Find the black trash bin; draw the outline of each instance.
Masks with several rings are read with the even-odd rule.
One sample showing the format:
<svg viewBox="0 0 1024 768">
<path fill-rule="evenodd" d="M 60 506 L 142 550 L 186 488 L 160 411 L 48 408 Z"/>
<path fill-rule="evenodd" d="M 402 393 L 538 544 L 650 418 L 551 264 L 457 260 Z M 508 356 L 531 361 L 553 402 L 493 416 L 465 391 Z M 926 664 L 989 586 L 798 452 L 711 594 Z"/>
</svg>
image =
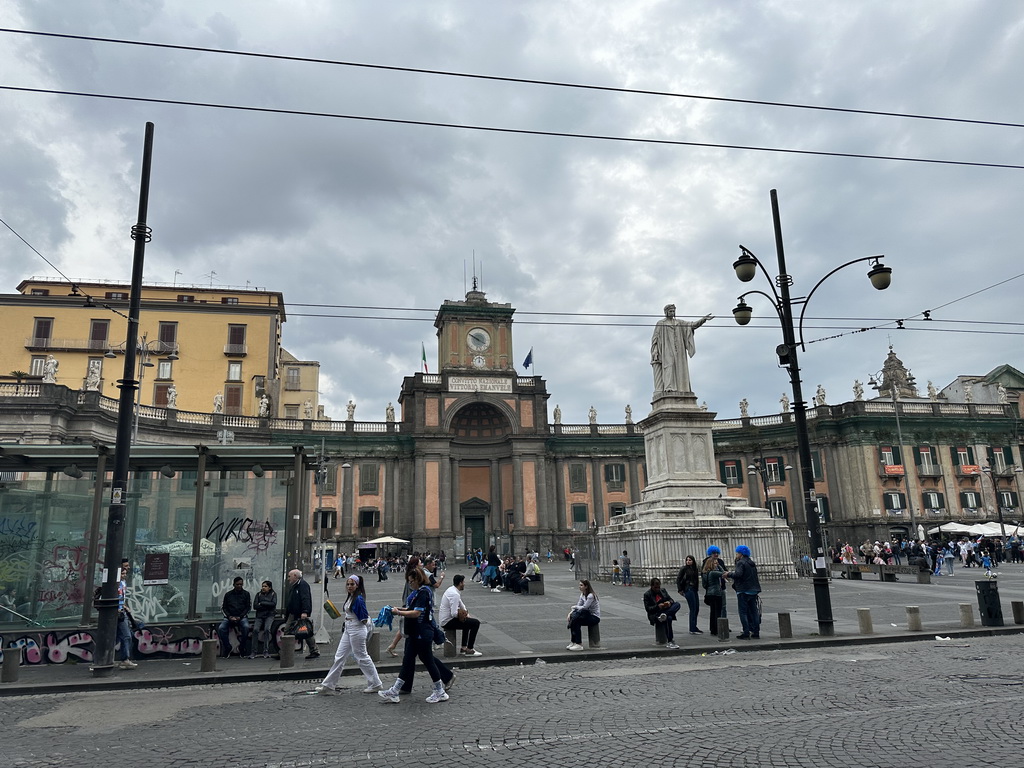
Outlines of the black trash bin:
<svg viewBox="0 0 1024 768">
<path fill-rule="evenodd" d="M 975 581 L 982 626 L 1000 627 L 1004 625 L 1003 615 L 999 598 L 997 582 L 993 579 Z"/>
</svg>

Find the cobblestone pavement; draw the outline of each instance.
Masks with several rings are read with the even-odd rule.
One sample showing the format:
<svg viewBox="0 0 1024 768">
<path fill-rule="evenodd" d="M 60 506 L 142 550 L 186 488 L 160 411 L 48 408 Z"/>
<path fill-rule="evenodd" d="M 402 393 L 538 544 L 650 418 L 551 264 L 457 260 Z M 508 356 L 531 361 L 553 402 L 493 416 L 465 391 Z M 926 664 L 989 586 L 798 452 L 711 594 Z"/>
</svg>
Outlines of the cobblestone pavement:
<svg viewBox="0 0 1024 768">
<path fill-rule="evenodd" d="M 1023 765 L 1024 711 L 1019 634 L 995 637 L 778 651 L 750 648 L 727 654 L 656 657 L 462 669 L 446 703 L 426 704 L 427 680 L 420 670 L 413 695 L 394 705 L 361 693 L 362 677 L 345 675 L 342 694 L 325 698 L 309 693 L 315 681 L 284 680 L 148 690 L 95 691 L 0 698 L 3 766 L 82 768 L 112 764 L 139 766 L 348 766 L 474 766 L 510 764 L 529 766 L 836 766 L 925 768 Z"/>
</svg>

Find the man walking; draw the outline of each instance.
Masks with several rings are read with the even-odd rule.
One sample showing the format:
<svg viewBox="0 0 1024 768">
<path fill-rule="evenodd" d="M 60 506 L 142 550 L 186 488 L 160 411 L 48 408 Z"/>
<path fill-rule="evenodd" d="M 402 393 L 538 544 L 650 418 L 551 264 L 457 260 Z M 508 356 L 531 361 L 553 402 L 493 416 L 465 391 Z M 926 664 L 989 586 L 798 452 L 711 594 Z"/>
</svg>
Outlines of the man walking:
<svg viewBox="0 0 1024 768">
<path fill-rule="evenodd" d="M 285 634 L 293 634 L 295 623 L 302 619 L 306 619 L 311 616 L 312 610 L 311 591 L 308 582 L 304 580 L 302 572 L 297 569 L 292 569 L 287 576 L 288 583 L 291 587 L 286 606 L 286 621 Z M 309 652 L 305 659 L 314 659 L 320 656 L 314 636 L 310 635 L 305 640 Z"/>
<path fill-rule="evenodd" d="M 633 586 L 633 583 L 631 575 L 631 560 L 628 556 L 627 551 L 623 550 L 622 555 L 619 559 L 619 562 L 622 574 L 622 580 L 623 586 Z"/>
<path fill-rule="evenodd" d="M 444 630 L 462 630 L 462 641 L 459 652 L 465 656 L 473 657 L 483 655 L 474 648 L 475 641 L 480 625 L 480 621 L 470 616 L 461 594 L 464 589 L 464 575 L 458 574 L 453 577 L 452 585 L 443 594 L 438 614 L 439 624 Z"/>
</svg>

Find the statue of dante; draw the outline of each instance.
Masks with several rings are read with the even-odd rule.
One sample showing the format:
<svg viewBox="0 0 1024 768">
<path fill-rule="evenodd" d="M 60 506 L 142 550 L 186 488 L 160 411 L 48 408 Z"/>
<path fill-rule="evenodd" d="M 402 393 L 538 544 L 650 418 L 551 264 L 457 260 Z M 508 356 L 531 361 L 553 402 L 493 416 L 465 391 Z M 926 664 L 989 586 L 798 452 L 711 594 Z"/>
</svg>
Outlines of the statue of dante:
<svg viewBox="0 0 1024 768">
<path fill-rule="evenodd" d="M 653 369 L 655 393 L 662 392 L 691 392 L 687 358 L 695 354 L 694 330 L 714 317 L 709 314 L 694 323 L 676 319 L 676 308 L 673 303 L 664 307 L 665 318 L 659 321 L 652 336 L 651 347 L 651 364 Z"/>
</svg>

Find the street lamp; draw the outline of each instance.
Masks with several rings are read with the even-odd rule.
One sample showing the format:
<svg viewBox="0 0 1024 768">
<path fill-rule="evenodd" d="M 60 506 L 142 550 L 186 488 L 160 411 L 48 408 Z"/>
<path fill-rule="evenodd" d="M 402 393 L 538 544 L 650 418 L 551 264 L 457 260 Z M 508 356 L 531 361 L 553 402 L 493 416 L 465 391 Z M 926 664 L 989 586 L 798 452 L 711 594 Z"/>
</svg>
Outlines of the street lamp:
<svg viewBox="0 0 1024 768">
<path fill-rule="evenodd" d="M 760 478 L 762 487 L 762 499 L 764 508 L 768 508 L 768 503 L 770 474 L 767 463 L 764 460 L 763 454 L 758 458 L 753 459 L 753 463 L 747 466 L 749 476 L 756 476 Z M 793 469 L 791 465 L 785 465 L 784 469 L 789 472 Z"/>
<path fill-rule="evenodd" d="M 142 385 L 146 368 L 156 365 L 148 359 L 169 350 L 170 352 L 165 359 L 169 361 L 174 361 L 179 359 L 174 346 L 170 346 L 159 340 L 148 341 L 147 334 L 143 334 L 142 338 L 136 341 L 136 354 L 138 358 L 138 375 L 131 434 L 131 443 L 136 444 L 138 436 L 139 417 L 142 395 Z M 108 349 L 103 357 L 111 359 L 116 357 L 115 349 Z"/>
<path fill-rule="evenodd" d="M 910 534 L 913 539 L 917 540 L 917 528 L 915 522 L 915 515 L 912 490 L 910 484 L 910 478 L 906 468 L 900 418 L 899 393 L 895 378 L 890 377 L 888 390 L 893 402 L 899 451 L 906 491 L 906 497 L 909 520 Z M 884 370 L 869 377 L 869 385 L 877 391 L 882 393 L 885 382 Z"/>
<path fill-rule="evenodd" d="M 832 270 L 819 280 L 804 298 L 791 299 L 789 288 L 793 280 L 786 267 L 777 195 L 777 191 L 773 189 L 770 194 L 779 273 L 774 279 L 756 256 L 741 244 L 741 257 L 732 265 L 740 282 L 750 282 L 760 269 L 768 281 L 772 294 L 757 290 L 742 294 L 733 313 L 738 325 L 748 325 L 753 312 L 743 299 L 754 292 L 763 296 L 772 303 L 782 327 L 784 343 L 775 348 L 781 365 L 789 371 L 793 393 L 793 409 L 801 472 L 804 515 L 814 559 L 815 574 L 812 578 L 820 636 L 834 636 L 834 626 L 820 519 L 818 515 L 811 458 L 810 443 L 798 361 L 798 348 L 804 349 L 802 326 L 807 304 L 819 286 L 834 273 L 852 264 L 869 261 L 873 264 L 867 275 L 875 289 L 883 290 L 890 285 L 892 269 L 881 264 L 881 256 L 865 257 L 847 262 Z M 798 325 L 799 337 L 794 330 L 793 304 L 802 304 Z"/>
</svg>

